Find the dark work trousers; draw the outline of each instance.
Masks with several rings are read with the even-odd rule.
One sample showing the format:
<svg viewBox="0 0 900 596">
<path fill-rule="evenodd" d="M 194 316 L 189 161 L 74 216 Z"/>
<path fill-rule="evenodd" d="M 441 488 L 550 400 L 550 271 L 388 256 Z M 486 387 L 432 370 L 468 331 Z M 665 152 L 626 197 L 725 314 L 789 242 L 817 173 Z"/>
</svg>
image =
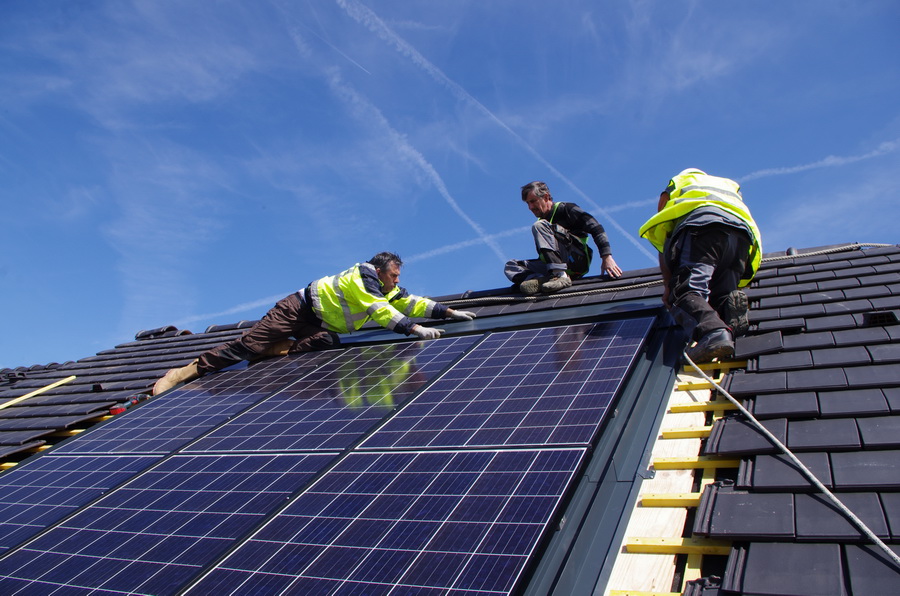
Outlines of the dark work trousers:
<svg viewBox="0 0 900 596">
<path fill-rule="evenodd" d="M 676 321 L 692 339 L 698 340 L 710 332 L 719 329 L 727 329 L 728 325 L 721 318 L 720 313 L 729 294 L 736 289 L 746 267 L 749 254 L 750 237 L 744 230 L 726 225 L 713 224 L 705 226 L 685 227 L 666 243 L 666 262 L 672 275 L 670 282 L 671 313 Z"/>
<path fill-rule="evenodd" d="M 321 322 L 314 316 L 310 308 L 297 292 L 281 300 L 273 307 L 241 337 L 211 349 L 199 356 L 198 372 L 202 375 L 217 371 L 242 361 L 254 359 L 274 345 L 285 340 L 292 338 L 296 340 L 290 348 L 289 353 L 305 352 L 326 349 L 339 345 L 339 340 L 336 335 L 327 331 L 320 326 Z"/>
<path fill-rule="evenodd" d="M 520 283 L 530 278 L 556 275 L 567 271 L 575 279 L 588 272 L 593 252 L 592 249 L 579 238 L 561 226 L 551 223 L 547 220 L 539 219 L 531 227 L 537 251 L 541 259 L 511 260 L 506 263 L 505 274 L 514 283 Z"/>
</svg>

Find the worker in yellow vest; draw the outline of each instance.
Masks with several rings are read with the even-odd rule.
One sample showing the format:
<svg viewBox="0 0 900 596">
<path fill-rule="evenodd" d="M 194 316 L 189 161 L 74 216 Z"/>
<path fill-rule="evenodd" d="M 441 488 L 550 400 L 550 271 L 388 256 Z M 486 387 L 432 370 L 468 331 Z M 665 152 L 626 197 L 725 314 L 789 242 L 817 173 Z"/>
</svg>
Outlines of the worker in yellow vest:
<svg viewBox="0 0 900 596">
<path fill-rule="evenodd" d="M 399 283 L 402 260 L 395 253 L 381 252 L 365 263 L 357 264 L 341 273 L 314 281 L 305 288 L 282 299 L 241 337 L 206 351 L 186 366 L 170 370 L 154 385 L 153 394 L 157 395 L 181 383 L 186 382 L 245 360 L 253 360 L 263 357 L 328 349 L 339 346 L 338 334 L 360 329 L 367 321 L 372 320 L 387 329 L 406 335 L 414 335 L 423 340 L 439 338 L 444 330 L 415 324 L 410 318 L 450 319 L 470 322 L 476 315 L 471 312 L 451 309 L 440 303 L 408 293 Z"/>
<path fill-rule="evenodd" d="M 745 333 L 749 325 L 747 296 L 740 288 L 750 283 L 760 264 L 762 252 L 760 233 L 742 197 L 738 183 L 726 178 L 711 176 L 700 170 L 689 168 L 672 178 L 660 196 L 657 213 L 640 228 L 639 234 L 650 241 L 660 252 L 660 266 L 665 286 L 663 300 L 675 319 L 695 343 L 687 349 L 687 355 L 696 363 L 734 356 L 734 338 Z"/>
<path fill-rule="evenodd" d="M 538 219 L 531 227 L 539 259 L 511 260 L 506 263 L 505 274 L 524 295 L 534 295 L 540 292 L 549 294 L 571 286 L 572 280 L 587 274 L 592 260 L 593 250 L 588 244 L 588 236 L 592 237 L 601 257 L 601 271 L 616 279 L 623 273 L 614 260 L 609 242 L 603 226 L 590 214 L 573 202 L 555 202 L 545 182 L 535 181 L 521 187 L 521 197 L 527 207 Z"/>
</svg>

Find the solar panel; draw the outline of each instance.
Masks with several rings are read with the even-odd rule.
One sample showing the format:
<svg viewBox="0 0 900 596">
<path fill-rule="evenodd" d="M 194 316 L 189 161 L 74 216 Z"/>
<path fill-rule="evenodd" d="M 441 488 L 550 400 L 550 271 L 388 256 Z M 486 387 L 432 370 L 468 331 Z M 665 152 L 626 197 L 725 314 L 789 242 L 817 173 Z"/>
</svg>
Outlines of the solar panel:
<svg viewBox="0 0 900 596">
<path fill-rule="evenodd" d="M 590 444 L 653 321 L 652 317 L 639 319 L 563 327 L 492 333 L 412 402 L 361 444 L 362 448 L 439 448 Z"/>
<path fill-rule="evenodd" d="M 372 426 L 405 402 L 474 343 L 479 338 L 470 336 L 423 342 L 406 342 L 347 349 L 312 373 L 234 419 L 188 447 L 187 452 L 238 451 L 283 451 L 347 448 L 361 438 Z"/>
<path fill-rule="evenodd" d="M 0 549 L 6 549 L 18 544 L 75 511 L 159 460 L 159 456 L 67 456 L 48 454 L 27 461 L 4 473 L 0 478 Z"/>
<path fill-rule="evenodd" d="M 194 594 L 257 594 L 392 593 L 509 594 L 515 589 L 529 559 L 554 516 L 566 490 L 585 454 L 585 449 L 546 449 L 436 452 L 351 453 L 218 565 L 187 593 Z"/>
<path fill-rule="evenodd" d="M 171 453 L 204 434 L 223 422 L 289 384 L 296 381 L 337 355 L 339 350 L 304 354 L 294 357 L 269 360 L 242 370 L 221 372 L 203 377 L 177 390 L 158 397 L 128 413 L 59 446 L 55 452 L 68 453 Z"/>
<path fill-rule="evenodd" d="M 282 506 L 287 497 L 305 484 L 337 454 L 290 454 L 173 456 L 64 522 L 0 560 L 0 593 L 11 594 L 21 590 L 33 593 L 79 592 L 94 589 L 109 593 L 165 594 L 173 592 L 231 547 L 234 541 L 258 525 L 267 514 Z M 77 457 L 83 461 L 99 459 L 91 457 Z"/>
</svg>

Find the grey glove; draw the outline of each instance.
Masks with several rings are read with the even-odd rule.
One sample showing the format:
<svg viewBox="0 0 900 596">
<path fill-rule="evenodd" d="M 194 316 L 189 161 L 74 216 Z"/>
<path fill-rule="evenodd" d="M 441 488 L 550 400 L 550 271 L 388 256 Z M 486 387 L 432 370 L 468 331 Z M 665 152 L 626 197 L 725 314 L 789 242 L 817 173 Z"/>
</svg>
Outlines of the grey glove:
<svg viewBox="0 0 900 596">
<path fill-rule="evenodd" d="M 448 309 L 446 314 L 448 318 L 460 321 L 471 321 L 477 316 L 474 312 L 467 311 Z"/>
<path fill-rule="evenodd" d="M 420 339 L 425 340 L 435 339 L 439 338 L 444 331 L 443 329 L 434 328 L 430 328 L 424 327 L 420 325 L 415 325 L 412 329 L 412 333 L 419 337 Z"/>
</svg>

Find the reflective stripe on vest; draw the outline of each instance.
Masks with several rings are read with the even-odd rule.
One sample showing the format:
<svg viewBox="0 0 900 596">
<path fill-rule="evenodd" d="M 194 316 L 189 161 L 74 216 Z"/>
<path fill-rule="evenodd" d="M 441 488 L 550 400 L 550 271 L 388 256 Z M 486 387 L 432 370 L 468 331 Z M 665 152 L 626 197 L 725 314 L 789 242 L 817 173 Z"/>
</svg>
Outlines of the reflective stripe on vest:
<svg viewBox="0 0 900 596">
<path fill-rule="evenodd" d="M 697 208 L 711 206 L 721 209 L 733 215 L 746 224 L 752 234 L 749 256 L 749 275 L 741 280 L 740 286 L 746 286 L 754 276 L 761 261 L 762 250 L 760 234 L 755 222 L 741 197 L 739 184 L 729 179 L 716 177 L 698 173 L 691 173 L 673 178 L 674 190 L 670 192 L 670 198 L 665 207 L 642 225 L 639 231 L 639 235 L 649 240 L 659 252 L 663 253 L 666 240 L 673 230 L 678 220 Z"/>
</svg>

